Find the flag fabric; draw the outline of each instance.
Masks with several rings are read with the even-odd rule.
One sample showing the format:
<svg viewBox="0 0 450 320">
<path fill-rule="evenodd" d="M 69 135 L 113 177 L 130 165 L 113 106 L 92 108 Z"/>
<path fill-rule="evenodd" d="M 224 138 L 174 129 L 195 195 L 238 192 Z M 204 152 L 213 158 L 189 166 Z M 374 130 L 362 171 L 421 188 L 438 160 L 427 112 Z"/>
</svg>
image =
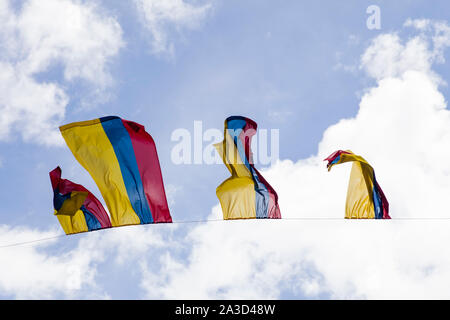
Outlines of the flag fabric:
<svg viewBox="0 0 450 320">
<path fill-rule="evenodd" d="M 66 234 L 71 234 L 96 230 L 111 227 L 111 223 L 108 215 L 101 203 L 94 195 L 81 185 L 76 184 L 69 180 L 61 178 L 62 170 L 58 167 L 49 173 L 54 195 L 53 197 L 54 213 L 57 217 L 62 227 Z"/>
<path fill-rule="evenodd" d="M 370 164 L 363 158 L 350 151 L 337 150 L 323 161 L 328 161 L 327 167 L 329 172 L 334 165 L 352 161 L 352 166 L 347 194 L 345 218 L 352 219 L 390 219 L 389 212 L 389 204 L 383 192 L 376 179 L 374 170 Z"/>
<path fill-rule="evenodd" d="M 240 116 L 233 116 L 225 119 L 224 140 L 214 146 L 215 147 L 232 176 L 226 180 L 215 190 L 222 207 L 224 219 L 276 218 L 281 218 L 281 215 L 278 203 L 278 197 L 275 191 L 254 166 L 251 148 L 251 141 L 257 129 L 257 124 L 252 120 L 248 118 Z"/>
<path fill-rule="evenodd" d="M 153 139 L 145 130 L 143 125 L 114 116 L 110 116 L 97 119 L 67 124 L 59 128 L 68 146 L 77 160 L 90 174 L 96 183 L 104 199 L 110 213 L 112 226 L 117 226 L 156 223 L 171 223 L 172 219 L 169 211 L 156 147 Z"/>
</svg>

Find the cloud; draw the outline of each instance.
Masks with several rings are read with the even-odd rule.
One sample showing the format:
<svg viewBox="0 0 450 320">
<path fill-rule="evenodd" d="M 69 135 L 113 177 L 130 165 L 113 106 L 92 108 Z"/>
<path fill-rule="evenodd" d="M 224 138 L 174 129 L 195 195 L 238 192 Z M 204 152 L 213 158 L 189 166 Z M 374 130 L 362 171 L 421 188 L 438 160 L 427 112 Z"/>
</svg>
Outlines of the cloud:
<svg viewBox="0 0 450 320">
<path fill-rule="evenodd" d="M 429 35 L 417 30 L 420 34 L 405 41 L 396 33 L 383 34 L 375 38 L 362 56 L 360 68 L 377 81 L 375 86 L 368 89 L 360 101 L 359 110 L 355 117 L 342 120 L 325 130 L 316 155 L 294 162 L 290 160 L 280 161 L 262 173 L 278 192 L 282 214 L 286 221 L 232 221 L 204 224 L 191 229 L 183 242 L 188 253 L 187 258 L 180 258 L 169 253 L 161 258 L 162 274 L 158 277 L 147 275 L 144 262 L 142 287 L 147 290 L 147 297 L 176 298 L 278 298 L 287 292 L 292 296 L 315 298 L 319 297 L 389 299 L 404 298 L 449 298 L 448 284 L 450 280 L 450 256 L 446 243 L 450 242 L 449 220 L 425 220 L 429 218 L 449 218 L 450 170 L 444 160 L 450 156 L 450 114 L 439 86 L 443 81 L 432 69 L 433 64 L 439 62 L 450 36 L 436 39 L 437 25 L 433 23 Z M 390 201 L 392 221 L 347 221 L 343 219 L 347 185 L 351 166 L 342 165 L 327 173 L 323 159 L 337 149 L 349 149 L 367 159 L 374 167 L 380 184 Z M 209 218 L 221 218 L 220 206 L 215 206 Z M 326 218 L 333 220 L 295 220 L 299 218 Z M 439 28 L 446 29 L 447 25 L 441 23 Z"/>
<path fill-rule="evenodd" d="M 112 78 L 108 71 L 108 64 L 123 45 L 121 28 L 115 19 L 107 15 L 97 6 L 75 0 L 49 0 L 44 2 L 35 0 L 26 0 L 19 9 L 14 10 L 9 0 L 0 0 L 0 140 L 8 140 L 13 132 L 19 132 L 25 141 L 30 141 L 48 145 L 61 144 L 62 140 L 56 129 L 64 117 L 69 101 L 69 97 L 64 84 L 79 80 L 89 84 L 93 91 L 101 91 L 112 84 Z M 62 82 L 39 79 L 53 68 L 62 68 Z"/>
<path fill-rule="evenodd" d="M 13 296 L 19 299 L 46 299 L 54 297 L 58 294 L 71 298 L 80 289 L 91 284 L 96 274 L 92 264 L 99 256 L 95 258 L 86 251 L 81 242 L 77 248 L 57 255 L 48 253 L 43 248 L 47 249 L 56 243 L 57 238 L 32 245 L 31 244 L 11 247 L 2 247 L 0 257 L 0 286 L 2 294 Z M 0 240 L 1 244 L 19 243 L 41 239 L 57 237 L 60 233 L 55 230 L 42 231 L 25 228 L 14 228 L 4 225 L 0 225 Z"/>
<path fill-rule="evenodd" d="M 174 206 L 176 202 L 176 197 L 183 191 L 183 187 L 181 186 L 176 185 L 172 184 L 168 184 L 165 188 L 166 196 L 168 203 L 169 207 L 172 206 Z"/>
<path fill-rule="evenodd" d="M 123 265 L 127 271 L 122 276 L 125 280 L 128 274 L 139 273 L 139 262 L 146 253 L 163 254 L 157 250 L 167 250 L 168 246 L 174 250 L 178 246 L 169 239 L 177 225 L 165 225 L 163 233 L 156 225 L 152 228 L 141 226 L 133 226 L 69 236 L 61 235 L 59 229 L 51 229 L 47 231 L 35 230 L 25 227 L 12 227 L 0 224 L 0 292 L 2 296 L 11 296 L 18 299 L 53 299 L 57 298 L 78 299 L 107 299 L 111 297 L 103 288 L 98 279 L 105 279 L 106 283 L 120 283 L 121 279 L 110 276 Z M 33 243 L 36 239 L 48 239 L 44 241 Z M 9 244 L 23 244 L 21 245 L 8 247 Z M 109 266 L 114 268 L 105 268 L 104 264 Z"/>
<path fill-rule="evenodd" d="M 423 19 L 418 20 L 408 19 L 403 26 L 408 27 L 412 27 L 420 32 L 406 42 L 402 41 L 397 33 L 389 33 L 378 36 L 364 53 L 361 60 L 361 66 L 367 73 L 370 76 L 377 80 L 393 77 L 399 77 L 407 71 L 416 71 L 433 76 L 435 81 L 440 80 L 439 76 L 435 75 L 431 67 L 435 63 L 444 63 L 444 50 L 450 46 L 450 27 L 446 22 Z"/>
<path fill-rule="evenodd" d="M 91 297 L 111 297 L 97 283 L 101 270 L 110 275 L 121 266 L 141 277 L 140 284 L 146 298 L 196 299 L 201 298 L 242 298 L 319 297 L 388 299 L 449 298 L 450 256 L 447 244 L 450 240 L 450 214 L 447 200 L 450 193 L 450 170 L 445 161 L 449 156 L 450 134 L 450 113 L 439 87 L 444 81 L 432 69 L 433 64 L 443 62 L 435 55 L 437 43 L 444 50 L 445 37 L 434 43 L 434 26 L 426 34 L 417 29 L 418 36 L 404 40 L 397 34 L 382 34 L 373 40 L 362 56 L 361 69 L 376 80 L 375 85 L 367 90 L 360 102 L 357 114 L 350 119 L 343 119 L 325 130 L 316 155 L 296 161 L 281 160 L 262 173 L 278 193 L 283 220 L 217 221 L 190 227 L 186 225 L 154 225 L 149 228 L 141 226 L 114 229 L 84 235 L 72 249 L 54 254 L 40 249 L 44 245 L 4 249 L 0 258 L 0 291 L 16 297 L 85 297 L 83 293 L 91 292 Z M 343 219 L 350 165 L 338 166 L 328 173 L 323 159 L 337 149 L 349 149 L 363 156 L 374 166 L 379 182 L 390 202 L 392 221 L 348 221 Z M 54 235 L 54 231 L 42 232 L 1 226 L 0 231 L 1 242 L 18 242 Z M 209 219 L 222 218 L 219 205 L 212 209 Z M 71 281 L 63 281 L 69 272 Z M 439 217 L 449 220 L 426 220 Z M 407 58 L 416 55 L 417 61 Z M 49 242 L 47 249 L 57 242 Z M 109 267 L 101 269 L 103 263 Z"/>
<path fill-rule="evenodd" d="M 167 54 L 171 57 L 174 53 L 174 46 L 170 35 L 175 31 L 179 33 L 184 29 L 189 30 L 196 29 L 206 17 L 212 9 L 212 5 L 211 1 L 205 2 L 197 5 L 183 0 L 133 0 L 139 12 L 143 24 L 150 33 L 151 39 L 151 49 L 153 53 L 158 55 L 163 54 Z"/>
</svg>

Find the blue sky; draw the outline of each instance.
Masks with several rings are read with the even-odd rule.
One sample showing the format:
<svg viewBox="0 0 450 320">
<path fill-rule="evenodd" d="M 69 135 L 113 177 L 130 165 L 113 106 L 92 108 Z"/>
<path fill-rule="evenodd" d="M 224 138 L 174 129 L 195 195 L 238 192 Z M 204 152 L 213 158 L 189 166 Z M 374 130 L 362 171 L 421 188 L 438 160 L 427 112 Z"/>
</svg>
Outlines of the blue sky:
<svg viewBox="0 0 450 320">
<path fill-rule="evenodd" d="M 1 196 L 0 223 L 8 236 L 1 237 L 0 245 L 14 243 L 18 239 L 62 233 L 52 211 L 52 195 L 48 172 L 58 165 L 62 167 L 64 177 L 83 185 L 100 197 L 100 193 L 91 178 L 76 161 L 67 147 L 59 142 L 46 143 L 39 137 L 26 139 L 20 131 L 48 120 L 50 130 L 57 130 L 58 125 L 110 115 L 116 115 L 143 124 L 156 142 L 165 185 L 170 187 L 171 213 L 174 221 L 206 219 L 219 211 L 215 189 L 229 175 L 224 165 L 177 165 L 171 162 L 171 151 L 175 144 L 171 139 L 172 132 L 181 127 L 193 132 L 194 121 L 202 120 L 204 129 L 215 128 L 222 130 L 224 119 L 230 115 L 243 115 L 254 119 L 263 129 L 280 129 L 279 156 L 286 166 L 323 156 L 319 143 L 347 149 L 347 145 L 328 143 L 324 136 L 326 129 L 342 120 L 355 117 L 368 90 L 380 86 L 380 80 L 361 59 L 368 48 L 380 49 L 372 41 L 383 34 L 396 35 L 405 43 L 419 33 L 416 29 L 403 26 L 408 19 L 424 19 L 448 22 L 449 3 L 436 0 L 431 7 L 427 1 L 285 1 L 281 4 L 274 1 L 173 1 L 172 11 L 184 7 L 186 16 L 172 19 L 161 15 L 156 25 L 151 23 L 142 8 L 157 1 L 88 1 L 60 0 L 63 5 L 87 8 L 84 12 L 91 19 L 98 19 L 98 28 L 83 26 L 94 41 L 105 45 L 87 50 L 87 56 L 80 50 L 75 57 L 64 51 L 56 58 L 43 58 L 40 67 L 25 75 L 39 84 L 55 84 L 65 93 L 67 104 L 55 103 L 66 114 L 40 119 L 31 116 L 26 124 L 8 120 L 6 113 L 12 110 L 9 100 L 0 100 L 0 123 L 8 123 L 9 135 L 0 135 L 0 192 Z M 223 288 L 205 285 L 192 296 L 178 287 L 176 283 L 186 281 L 169 272 L 181 264 L 195 271 L 196 251 L 208 241 L 195 236 L 209 226 L 182 225 L 129 227 L 123 241 L 134 232 L 168 241 L 170 246 L 153 246 L 150 240 L 143 240 L 143 249 L 130 257 L 116 249 L 122 230 L 111 236 L 81 235 L 59 239 L 46 244 L 29 247 L 34 261 L 55 260 L 55 264 L 71 264 L 69 256 L 78 254 L 86 244 L 92 245 L 93 240 L 113 243 L 101 250 L 101 259 L 89 258 L 85 265 L 90 279 L 67 291 L 65 281 L 49 280 L 48 289 L 32 289 L 33 294 L 27 294 L 26 285 L 0 281 L 0 298 L 54 298 L 91 297 L 86 292 L 94 292 L 93 297 L 120 298 L 171 298 L 178 288 L 184 297 L 241 297 L 230 279 Z M 351 289 L 345 288 L 320 266 L 322 257 L 304 258 L 312 248 L 300 247 L 291 253 L 300 257 L 289 265 L 290 276 L 260 287 L 256 280 L 250 281 L 242 296 L 272 298 L 384 297 L 381 293 L 359 286 L 360 280 L 342 277 L 342 281 L 355 281 Z M 44 37 L 31 45 L 26 40 L 11 49 L 8 31 L 0 31 L 0 61 L 17 68 L 25 61 L 39 59 L 32 55 L 47 44 Z M 450 77 L 446 52 L 442 51 L 442 60 L 432 57 L 429 69 L 409 65 L 402 71 L 417 70 L 430 77 L 435 72 L 445 83 Z M 53 1 L 45 9 L 34 11 L 37 18 L 16 24 L 15 29 L 32 38 L 33 23 L 45 25 L 52 14 L 39 16 L 59 1 Z M 23 16 L 24 6 L 40 6 L 35 0 L 17 1 L 0 0 L 0 10 L 6 4 L 12 6 L 5 13 L 18 17 Z M 368 5 L 378 5 L 381 11 L 381 30 L 369 30 L 366 25 Z M 394 179 L 384 178 L 398 204 L 398 215 L 415 216 L 401 202 L 406 200 L 396 193 Z M 225 234 L 259 227 L 254 224 L 236 226 L 237 230 L 229 230 L 223 224 L 213 226 Z M 0 248 L 3 259 L 19 259 L 16 263 L 27 263 L 27 252 L 20 258 Z M 280 203 L 282 216 L 296 216 L 296 207 Z M 155 50 L 155 33 L 164 35 L 165 47 Z M 257 258 L 247 265 L 258 270 L 268 261 Z M 68 50 L 83 46 L 83 37 L 67 43 Z M 269 177 L 283 171 L 283 165 L 267 168 Z M 149 275 L 149 270 L 165 269 L 160 280 Z M 446 98 L 450 92 L 447 85 L 438 85 L 437 90 Z M 43 28 L 43 34 L 57 32 L 57 21 L 48 29 Z M 5 77 L 0 77 L 0 92 L 9 86 Z M 298 209 L 305 216 L 314 216 L 315 212 L 307 212 L 299 202 Z M 427 169 L 418 165 L 424 173 L 423 181 L 431 181 Z M 30 95 L 29 104 L 38 103 L 39 94 Z M 331 213 L 338 217 L 344 216 L 340 207 Z M 329 195 L 325 192 L 314 195 L 322 200 Z M 34 232 L 29 236 L 15 236 L 28 230 Z M 76 69 L 73 77 L 67 75 L 72 66 Z M 283 225 L 277 223 L 275 229 L 283 233 Z M 32 280 L 29 286 L 39 286 L 39 280 Z M 57 41 L 48 50 L 59 50 Z M 316 180 L 303 179 L 300 172 L 299 183 Z M 86 74 L 79 71 L 83 65 L 88 67 Z M 402 78 L 400 73 L 388 76 Z M 45 263 L 40 264 L 35 268 L 45 268 Z M 436 187 L 448 186 L 436 182 Z M 197 12 L 191 8 L 205 8 Z M 435 147 L 445 149 L 444 144 Z"/>
</svg>

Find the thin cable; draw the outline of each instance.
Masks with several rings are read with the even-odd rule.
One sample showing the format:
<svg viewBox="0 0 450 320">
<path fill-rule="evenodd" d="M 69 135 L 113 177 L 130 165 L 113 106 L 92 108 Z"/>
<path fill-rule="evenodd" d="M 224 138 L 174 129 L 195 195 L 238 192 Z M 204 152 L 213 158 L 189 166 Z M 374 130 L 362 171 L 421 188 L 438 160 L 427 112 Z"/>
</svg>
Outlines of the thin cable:
<svg viewBox="0 0 450 320">
<path fill-rule="evenodd" d="M 46 241 L 69 236 L 65 234 L 60 234 L 55 236 L 33 240 L 16 243 L 9 244 L 0 246 L 0 249 L 14 247 L 24 245 Z M 227 220 L 219 219 L 207 219 L 203 220 L 192 220 L 178 221 L 174 221 L 169 224 L 179 224 L 198 223 L 217 222 L 221 221 L 225 221 Z M 108 229 L 117 229 L 117 227 L 113 228 L 105 228 L 94 230 L 92 231 L 98 231 L 102 230 L 104 232 Z M 71 234 L 72 236 L 77 235 L 89 233 L 91 232 L 79 232 L 81 233 Z M 124 226 L 118 226 L 121 227 L 127 227 L 138 226 L 136 225 L 128 225 Z M 167 223 L 157 223 L 159 224 L 154 224 L 156 225 L 165 224 Z"/>
<path fill-rule="evenodd" d="M 400 217 L 398 218 L 392 218 L 391 220 L 424 220 L 422 221 L 429 220 L 450 220 L 450 217 L 426 217 L 428 218 L 422 217 L 424 218 L 418 217 Z"/>
<path fill-rule="evenodd" d="M 44 238 L 28 241 L 27 241 L 16 243 L 0 246 L 0 250 L 2 248 L 6 248 L 18 246 L 34 243 L 46 241 L 55 239 L 60 238 L 66 236 L 65 234 L 61 234 L 56 236 Z"/>
<path fill-rule="evenodd" d="M 204 220 L 192 220 L 172 221 L 172 224 L 180 224 L 197 223 L 215 222 L 223 221 L 227 221 L 226 220 L 220 219 L 209 219 L 211 220 L 206 219 Z"/>
<path fill-rule="evenodd" d="M 159 223 L 153 225 L 180 224 L 209 223 L 210 222 L 223 222 L 227 221 L 227 223 L 234 221 L 240 221 L 244 220 L 249 221 L 259 221 L 263 220 L 280 221 L 284 220 L 311 221 L 331 221 L 362 220 L 401 220 L 408 221 L 406 220 L 415 221 L 434 221 L 440 221 L 450 220 L 450 217 L 429 217 L 425 218 L 405 217 L 401 217 L 390 219 L 350 219 L 327 217 L 300 217 L 296 218 L 290 217 L 292 218 L 270 219 L 230 219 L 232 220 L 216 219 L 192 220 L 173 221 L 172 223 Z M 59 238 L 66 237 L 66 234 L 61 234 L 55 236 L 33 240 L 10 244 L 0 246 L 0 249 L 13 247 L 30 244 L 51 240 Z M 102 230 L 104 232 L 108 229 L 116 229 L 117 227 L 112 228 L 107 228 L 95 230 L 93 231 L 98 231 Z M 86 234 L 91 232 L 80 232 L 82 233 L 72 234 L 73 235 Z M 138 225 L 129 225 L 120 227 L 125 227 L 136 226 Z"/>
</svg>

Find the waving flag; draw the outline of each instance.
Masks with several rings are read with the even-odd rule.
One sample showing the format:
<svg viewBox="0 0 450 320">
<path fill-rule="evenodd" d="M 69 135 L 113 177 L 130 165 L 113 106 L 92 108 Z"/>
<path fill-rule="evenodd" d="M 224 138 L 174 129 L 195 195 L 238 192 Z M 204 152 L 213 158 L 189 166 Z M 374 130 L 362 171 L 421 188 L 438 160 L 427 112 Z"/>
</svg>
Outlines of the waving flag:
<svg viewBox="0 0 450 320">
<path fill-rule="evenodd" d="M 366 160 L 360 156 L 354 154 L 350 151 L 337 150 L 323 161 L 328 161 L 327 167 L 329 172 L 334 165 L 349 162 L 353 162 L 347 194 L 346 207 L 346 213 L 345 218 L 352 219 L 390 219 L 389 212 L 389 204 L 383 192 L 376 179 L 374 170 Z"/>
<path fill-rule="evenodd" d="M 252 136 L 256 133 L 257 125 L 253 120 L 240 116 L 233 116 L 225 119 L 224 141 L 215 145 L 217 150 L 232 176 L 226 180 L 215 190 L 222 207 L 224 219 L 276 218 L 281 218 L 280 210 L 278 204 L 278 196 L 272 187 L 254 167 L 252 153 L 250 148 Z"/>
<path fill-rule="evenodd" d="M 112 225 L 116 226 L 155 223 L 167 223 L 172 222 L 167 202 L 160 166 L 154 141 L 142 125 L 113 116 L 63 125 L 60 130 L 67 144 L 77 160 L 90 173 L 100 190 L 110 212 Z"/>
<path fill-rule="evenodd" d="M 61 179 L 61 169 L 58 167 L 49 173 L 54 194 L 54 198 L 53 202 L 56 215 L 62 227 L 66 234 L 71 234 L 96 230 L 111 227 L 111 223 L 108 215 L 104 209 L 100 201 L 91 193 L 81 185 L 76 184 L 66 179 Z"/>
</svg>

